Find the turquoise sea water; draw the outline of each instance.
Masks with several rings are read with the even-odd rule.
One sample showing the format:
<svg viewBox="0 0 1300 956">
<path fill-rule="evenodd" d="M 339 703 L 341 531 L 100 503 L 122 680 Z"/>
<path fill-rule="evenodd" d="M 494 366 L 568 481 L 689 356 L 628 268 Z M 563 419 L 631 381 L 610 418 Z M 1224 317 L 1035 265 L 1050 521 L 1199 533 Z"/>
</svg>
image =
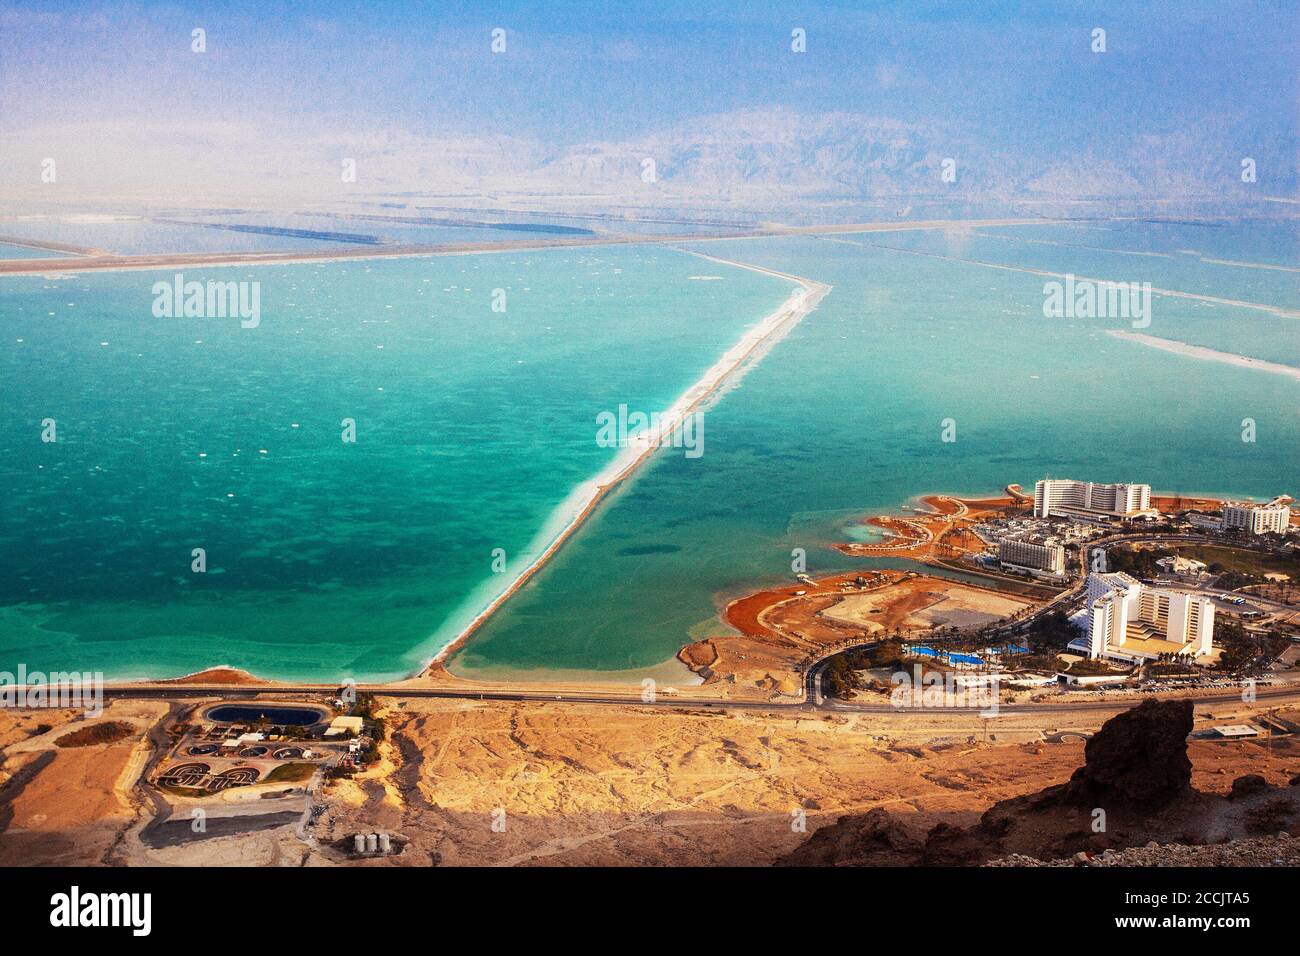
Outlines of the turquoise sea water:
<svg viewBox="0 0 1300 956">
<path fill-rule="evenodd" d="M 234 320 L 152 318 L 152 272 L 0 279 L 0 482 L 7 517 L 0 529 L 0 667 L 101 669 L 112 677 L 171 675 L 225 662 L 271 677 L 376 679 L 404 675 L 456 633 L 528 553 L 571 490 L 601 469 L 612 453 L 594 444 L 595 414 L 624 402 L 648 410 L 665 406 L 790 292 L 790 283 L 663 249 L 634 248 L 186 271 L 187 278 L 260 279 L 263 325 L 246 331 Z M 851 535 L 854 521 L 932 491 L 983 494 L 1050 474 L 1151 483 L 1157 490 L 1257 495 L 1297 491 L 1300 385 L 1284 377 L 1176 356 L 1105 335 L 1127 321 L 1044 319 L 1041 276 L 811 237 L 701 243 L 698 250 L 832 283 L 823 303 L 707 410 L 703 457 L 666 449 L 607 501 L 549 564 L 452 659 L 458 673 L 544 679 L 566 671 L 602 672 L 627 680 L 668 660 L 684 642 L 724 630 L 717 611 L 732 597 L 790 577 L 791 548 L 806 548 L 814 574 L 855 565 L 828 545 Z M 1083 224 L 998 230 L 1014 239 L 981 238 L 978 258 L 1286 306 L 1294 273 L 1221 266 L 1190 255 L 1159 277 L 1119 266 L 1165 259 L 1116 253 L 1200 248 L 1207 256 L 1284 264 L 1294 227 L 1239 225 L 1192 246 L 1188 226 Z M 1300 366 L 1300 321 L 1257 310 L 1158 296 L 1147 333 Z M 842 237 L 955 256 L 971 238 L 960 233 Z M 208 572 L 190 573 L 192 548 L 207 549 Z M 357 444 L 340 442 L 342 418 L 357 419 Z M 507 313 L 491 312 L 491 289 L 508 289 Z M 57 419 L 58 443 L 39 441 L 44 418 Z M 507 553 L 507 575 L 492 574 L 492 548 Z M 1240 441 L 1245 417 L 1256 419 L 1258 441 Z M 959 440 L 939 440 L 950 417 Z"/>
<path fill-rule="evenodd" d="M 861 566 L 828 548 L 862 515 L 893 509 L 924 492 L 996 493 L 1011 481 L 1027 486 L 1045 475 L 1148 482 L 1158 490 L 1263 496 L 1300 492 L 1300 384 L 1284 377 L 1185 358 L 1109 337 L 1106 328 L 1129 328 L 1127 321 L 1044 319 L 1042 277 L 812 238 L 710 243 L 709 251 L 829 282 L 834 291 L 707 415 L 708 450 L 696 461 L 665 451 L 612 499 L 543 572 L 505 606 L 451 663 L 459 674 L 545 679 L 551 669 L 638 669 L 663 661 L 688 640 L 726 631 L 718 612 L 731 599 L 763 585 L 791 580 L 791 548 L 805 548 L 812 574 Z M 1157 300 L 1150 333 L 1300 364 L 1300 320 L 1166 297 Z M 1060 270 L 1106 278 L 1109 253 L 1051 247 Z M 1198 282 L 1226 298 L 1244 298 L 1250 281 L 1204 263 Z M 990 240 L 1003 263 L 1033 263 L 1036 245 Z M 883 242 L 942 250 L 947 236 L 917 233 L 884 236 Z M 1243 444 L 1241 421 L 1249 416 L 1257 421 L 1258 441 Z M 956 421 L 957 442 L 940 441 L 944 420 Z M 1242 232 L 1243 249 L 1259 245 Z M 1044 237 L 1038 226 L 1024 236 Z"/>
<path fill-rule="evenodd" d="M 174 675 L 225 662 L 271 677 L 377 679 L 404 676 L 474 613 L 473 595 L 494 582 L 493 549 L 504 549 L 508 571 L 526 562 L 539 531 L 574 487 L 596 473 L 615 453 L 596 444 L 596 415 L 624 403 L 649 411 L 667 406 L 753 324 L 791 294 L 790 282 L 663 249 L 627 248 L 185 271 L 186 279 L 260 280 L 262 324 L 243 330 L 236 319 L 154 318 L 152 284 L 174 273 L 132 272 L 0 279 L 0 472 L 0 668 L 101 670 L 111 677 Z M 207 572 L 191 573 L 193 548 L 206 549 Z M 356 420 L 357 443 L 341 442 L 343 418 Z M 40 441 L 46 418 L 55 419 L 57 442 Z M 495 288 L 506 290 L 506 312 L 490 309 Z"/>
<path fill-rule="evenodd" d="M 1141 241 L 1124 228 L 1112 233 L 1099 227 L 1042 225 L 992 230 L 962 230 L 851 236 L 880 246 L 908 248 L 961 258 L 1012 264 L 1034 269 L 1124 281 L 1148 282 L 1154 287 L 1300 310 L 1300 246 L 1293 226 L 1290 247 L 1294 255 L 1282 266 L 1266 256 L 1256 261 L 1243 258 L 1254 249 L 1223 253 L 1204 250 L 1212 245 L 1215 250 L 1228 240 L 1217 234 L 1225 230 L 1250 233 L 1250 229 L 1209 224 L 1199 228 L 1209 235 L 1164 234 Z M 1285 246 L 1274 247 L 1274 255 L 1280 255 Z"/>
<path fill-rule="evenodd" d="M 1080 246 L 1127 252 L 1148 252 L 1274 265 L 1296 268 L 1300 258 L 1300 232 L 1295 221 L 1260 219 L 1247 219 L 1243 221 L 1187 221 L 1142 219 L 1130 221 L 1097 221 L 1045 227 L 999 227 L 981 228 L 979 232 L 1023 239 L 1048 239 Z"/>
<path fill-rule="evenodd" d="M 906 258 L 911 251 L 928 254 L 914 258 L 939 268 L 944 262 L 930 257 L 939 256 L 1122 282 L 1150 283 L 1152 287 L 1300 312 L 1300 226 L 1257 223 L 1232 227 L 1221 225 L 1171 227 L 1151 225 L 1154 235 L 1134 234 L 1134 223 L 1118 223 L 1113 233 L 1103 224 L 1002 227 L 994 239 L 980 231 L 961 230 L 888 234 L 863 234 L 839 237 L 842 242 L 856 243 L 877 254 Z M 1264 310 L 1153 292 L 1149 325 L 1136 332 L 1285 364 L 1300 365 L 1300 318 Z M 1178 255 L 1183 243 L 1199 238 L 1203 247 L 1213 244 L 1216 250 L 1232 243 L 1222 232 L 1239 235 L 1242 250 L 1256 257 L 1251 264 L 1224 265 L 1231 252 L 1215 252 L 1211 259 Z M 1027 273 L 1025 287 L 1041 316 L 1044 283 L 1062 280 Z M 1260 268 L 1289 249 L 1297 250 L 1288 268 Z M 1129 322 L 1096 322 L 1093 327 L 1131 328 Z M 1272 256 L 1260 248 L 1262 229 Z M 1187 231 L 1207 231 L 1208 235 L 1186 235 Z"/>
</svg>

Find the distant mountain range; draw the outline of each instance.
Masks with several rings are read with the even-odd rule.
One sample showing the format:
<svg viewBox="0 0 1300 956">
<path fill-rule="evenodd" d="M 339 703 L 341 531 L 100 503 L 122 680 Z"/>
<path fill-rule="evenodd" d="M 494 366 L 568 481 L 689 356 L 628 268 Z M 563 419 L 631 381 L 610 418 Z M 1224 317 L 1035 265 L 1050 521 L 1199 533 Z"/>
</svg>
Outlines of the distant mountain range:
<svg viewBox="0 0 1300 956">
<path fill-rule="evenodd" d="M 1115 136 L 1083 123 L 1071 143 L 1033 143 L 1031 148 L 1014 148 L 987 131 L 929 126 L 844 112 L 805 115 L 783 108 L 745 110 L 697 118 L 638 139 L 555 146 L 509 136 L 419 135 L 401 130 L 312 133 L 226 124 L 84 124 L 44 128 L 11 138 L 6 146 L 14 167 L 32 171 L 25 179 L 0 183 L 10 197 L 49 200 L 133 198 L 157 202 L 244 202 L 262 197 L 283 201 L 353 202 L 373 197 L 525 197 L 530 201 L 662 208 L 728 205 L 790 210 L 791 204 L 934 201 L 958 204 L 1095 199 L 1208 199 L 1228 203 L 1297 195 L 1295 132 L 1285 126 L 1260 133 L 1205 119 L 1171 135 L 1144 131 Z M 58 157 L 60 189 L 51 191 L 36 175 L 46 156 Z M 1242 158 L 1255 159 L 1257 183 L 1241 182 Z M 355 183 L 339 177 L 343 158 L 355 159 Z M 952 181 L 944 180 L 945 160 L 951 160 Z"/>
<path fill-rule="evenodd" d="M 657 182 L 672 193 L 763 200 L 777 193 L 814 199 L 951 198 L 986 200 L 1021 198 L 1079 199 L 1148 196 L 1173 197 L 1258 198 L 1263 194 L 1295 194 L 1295 140 L 1270 131 L 1271 142 L 1231 131 L 1224 124 L 1198 124 L 1195 129 L 1164 136 L 1139 132 L 1121 143 L 1099 141 L 1083 150 L 1039 148 L 1037 155 L 1021 155 L 965 131 L 941 131 L 892 120 L 840 112 L 803 116 L 785 109 L 743 111 L 701 118 L 634 143 L 592 143 L 567 148 L 532 172 L 556 186 L 579 190 L 634 186 L 640 179 L 644 159 L 654 159 Z M 1245 156 L 1256 160 L 1257 183 L 1242 183 L 1240 163 Z M 945 160 L 952 160 L 950 181 L 943 178 Z"/>
</svg>

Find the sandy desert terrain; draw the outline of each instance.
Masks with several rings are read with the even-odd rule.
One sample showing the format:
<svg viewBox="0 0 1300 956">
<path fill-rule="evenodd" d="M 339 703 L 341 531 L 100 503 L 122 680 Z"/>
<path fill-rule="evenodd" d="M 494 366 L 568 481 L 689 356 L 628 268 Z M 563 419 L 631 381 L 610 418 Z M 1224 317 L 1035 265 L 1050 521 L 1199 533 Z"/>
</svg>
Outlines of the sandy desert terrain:
<svg viewBox="0 0 1300 956">
<path fill-rule="evenodd" d="M 723 710 L 699 706 L 668 709 L 529 702 L 518 703 L 384 699 L 389 734 L 380 763 L 354 779 L 333 782 L 289 807 L 323 806 L 317 821 L 299 837 L 297 821 L 226 835 L 217 832 L 153 849 L 139 838 L 153 808 L 135 785 L 147 756 L 143 737 L 168 711 L 162 702 L 118 702 L 100 720 L 129 722 L 137 732 L 115 743 L 64 749 L 53 744 L 72 727 L 64 712 L 0 713 L 6 785 L 0 792 L 0 860 L 6 864 L 333 865 L 348 862 L 342 847 L 358 832 L 388 831 L 404 845 L 403 853 L 359 865 L 768 864 L 790 853 L 820 827 L 880 807 L 920 830 L 939 822 L 970 825 L 994 802 L 1065 781 L 1082 761 L 1083 741 L 1111 712 L 1005 715 L 989 726 L 973 714 L 828 714 Z M 1273 741 L 1192 741 L 1195 787 L 1224 792 L 1240 774 L 1259 773 L 1280 785 L 1300 772 L 1300 744 L 1286 737 Z M 252 815 L 288 804 L 250 789 L 225 795 L 213 814 Z M 1240 720 L 1252 710 L 1239 703 L 1197 706 L 1197 726 Z M 31 737 L 39 723 L 58 725 Z"/>
</svg>

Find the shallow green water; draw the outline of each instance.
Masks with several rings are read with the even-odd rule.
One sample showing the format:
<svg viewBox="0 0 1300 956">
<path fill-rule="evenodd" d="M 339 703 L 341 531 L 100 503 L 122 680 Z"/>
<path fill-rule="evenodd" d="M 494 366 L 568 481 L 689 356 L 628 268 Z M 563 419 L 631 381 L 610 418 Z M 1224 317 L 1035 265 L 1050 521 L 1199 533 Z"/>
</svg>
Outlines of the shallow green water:
<svg viewBox="0 0 1300 956">
<path fill-rule="evenodd" d="M 271 677 L 380 679 L 406 674 L 452 637 L 531 554 L 562 501 L 613 455 L 595 444 L 595 415 L 625 402 L 648 411 L 665 406 L 790 292 L 790 283 L 666 250 L 640 248 L 206 270 L 186 277 L 262 281 L 262 326 L 242 330 L 235 319 L 153 319 L 150 272 L 0 280 L 0 477 L 7 517 L 0 529 L 0 667 L 97 669 L 115 677 L 171 675 L 225 662 Z M 1150 482 L 1157 490 L 1265 495 L 1296 491 L 1300 385 L 1278 376 L 1183 358 L 1105 335 L 1125 320 L 1044 320 L 1042 277 L 812 238 L 700 244 L 699 250 L 822 280 L 835 286 L 820 306 L 705 412 L 705 455 L 660 451 L 452 661 L 460 673 L 545 679 L 563 673 L 658 674 L 683 642 L 725 629 L 716 612 L 729 598 L 790 577 L 791 548 L 805 548 L 814 574 L 854 564 L 829 548 L 860 515 L 893 508 L 924 492 L 989 493 L 1048 474 Z M 1300 365 L 1300 325 L 1270 313 L 1161 296 L 1147 333 Z M 984 238 L 978 259 L 1141 282 L 1141 272 L 1109 276 L 1115 250 L 1184 246 L 1182 233 L 1128 227 L 1112 235 L 1078 226 L 1018 232 L 1061 245 Z M 1152 284 L 1286 305 L 1285 286 L 1191 257 Z M 1243 227 L 1203 243 L 1205 254 L 1263 262 L 1284 238 Z M 953 236 L 896 234 L 889 245 L 952 254 Z M 206 548 L 208 572 L 190 573 L 192 548 Z M 57 419 L 58 443 L 40 442 L 42 419 Z M 340 442 L 342 418 L 357 420 L 357 444 Z M 507 289 L 507 313 L 490 311 L 492 289 Z M 506 550 L 506 573 L 492 574 L 492 549 Z M 1245 417 L 1257 421 L 1258 441 L 1240 441 Z M 957 442 L 940 441 L 944 419 L 956 421 Z"/>
</svg>

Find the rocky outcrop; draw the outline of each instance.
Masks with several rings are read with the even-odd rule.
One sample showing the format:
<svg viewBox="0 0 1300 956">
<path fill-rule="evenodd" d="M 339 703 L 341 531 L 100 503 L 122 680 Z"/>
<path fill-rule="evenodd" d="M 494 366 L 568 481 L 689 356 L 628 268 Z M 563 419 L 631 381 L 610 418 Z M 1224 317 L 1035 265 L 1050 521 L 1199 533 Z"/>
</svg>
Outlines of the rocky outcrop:
<svg viewBox="0 0 1300 956">
<path fill-rule="evenodd" d="M 1109 850 L 1083 859 L 1073 857 L 1046 861 L 1026 856 L 1016 855 L 989 862 L 986 866 L 1007 867 L 1154 867 L 1300 867 L 1300 839 L 1283 832 L 1274 837 L 1235 840 L 1227 843 L 1204 846 L 1153 843 L 1120 851 Z"/>
<path fill-rule="evenodd" d="M 859 817 L 847 816 L 818 831 L 777 865 L 896 865 L 973 866 L 997 859 L 1090 861 L 1096 857 L 1151 843 L 1190 845 L 1217 843 L 1259 833 L 1294 829 L 1300 821 L 1300 794 L 1293 787 L 1274 787 L 1255 773 L 1236 779 L 1229 798 L 1191 788 L 1192 765 L 1187 753 L 1187 737 L 1192 730 L 1193 714 L 1190 701 L 1148 701 L 1107 721 L 1085 747 L 1085 761 L 1067 783 L 993 804 L 972 827 L 940 823 L 923 835 L 910 830 L 881 808 Z"/>
<path fill-rule="evenodd" d="M 1113 717 L 1085 745 L 1085 765 L 1075 771 L 1062 796 L 1063 801 L 1076 806 L 1130 809 L 1142 812 L 1164 806 L 1190 789 L 1192 765 L 1187 755 L 1186 741 L 1193 728 L 1193 705 L 1189 700 L 1147 700 L 1137 707 Z"/>
<path fill-rule="evenodd" d="M 907 866 L 915 863 L 923 848 L 923 839 L 915 835 L 881 808 L 875 808 L 864 815 L 856 817 L 844 816 L 831 826 L 820 829 L 796 852 L 799 858 L 794 865 L 823 866 L 839 865 L 847 860 L 870 859 L 873 866 Z"/>
<path fill-rule="evenodd" d="M 1237 778 L 1233 781 L 1231 789 L 1231 799 L 1236 800 L 1269 790 L 1269 784 L 1265 778 L 1257 774 L 1249 774 Z"/>
</svg>

